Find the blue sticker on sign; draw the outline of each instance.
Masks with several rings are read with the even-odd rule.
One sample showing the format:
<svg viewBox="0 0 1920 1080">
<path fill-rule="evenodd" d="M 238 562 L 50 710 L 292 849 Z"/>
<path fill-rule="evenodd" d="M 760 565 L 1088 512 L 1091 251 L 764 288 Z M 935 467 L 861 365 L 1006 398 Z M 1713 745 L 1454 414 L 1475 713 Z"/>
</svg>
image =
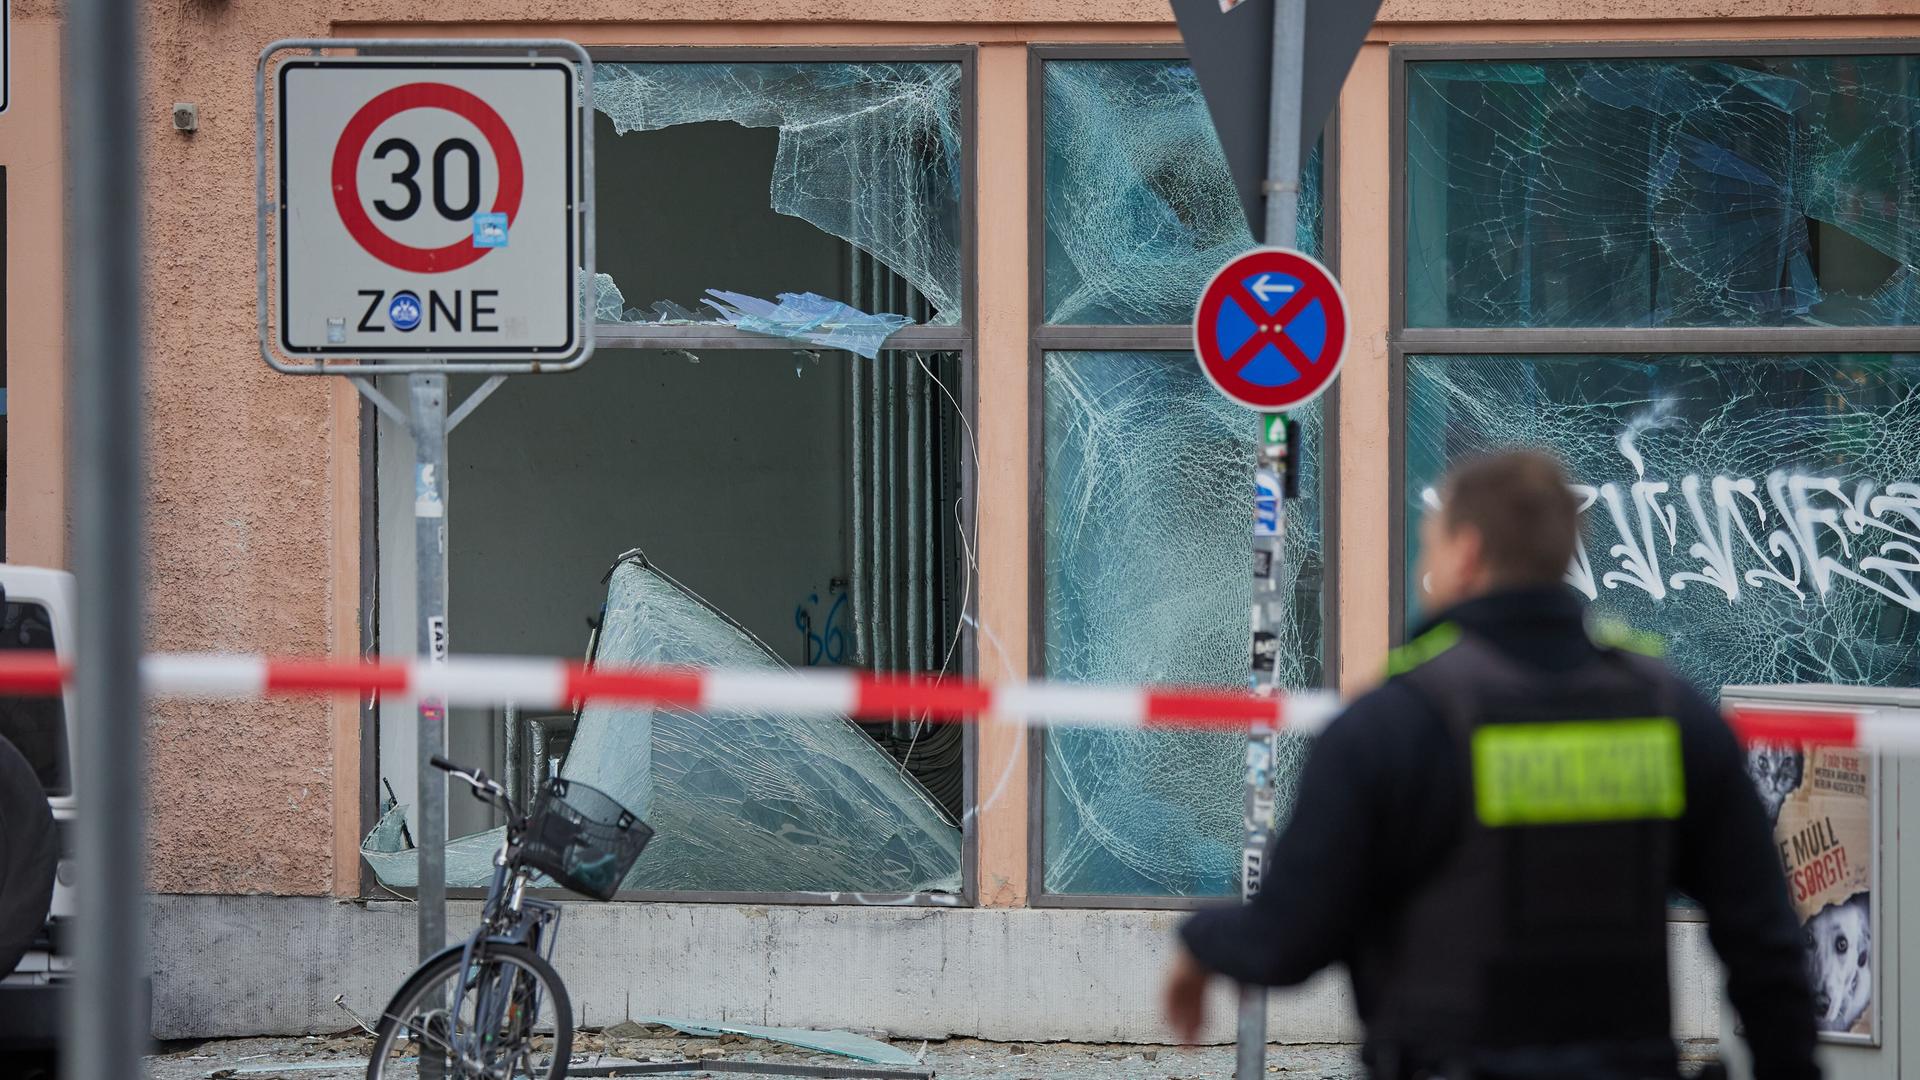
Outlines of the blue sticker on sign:
<svg viewBox="0 0 1920 1080">
<path fill-rule="evenodd" d="M 402 291 L 395 294 L 389 305 L 388 315 L 390 324 L 396 329 L 404 332 L 413 330 L 420 324 L 423 312 L 419 296 L 409 291 Z"/>
<path fill-rule="evenodd" d="M 1256 475 L 1256 490 L 1254 536 L 1279 536 L 1282 490 L 1278 475 L 1269 470 L 1257 470 Z"/>
<path fill-rule="evenodd" d="M 500 248 L 508 246 L 508 219 L 505 213 L 489 212 L 475 214 L 472 220 L 473 235 L 471 244 L 477 248 Z"/>
</svg>

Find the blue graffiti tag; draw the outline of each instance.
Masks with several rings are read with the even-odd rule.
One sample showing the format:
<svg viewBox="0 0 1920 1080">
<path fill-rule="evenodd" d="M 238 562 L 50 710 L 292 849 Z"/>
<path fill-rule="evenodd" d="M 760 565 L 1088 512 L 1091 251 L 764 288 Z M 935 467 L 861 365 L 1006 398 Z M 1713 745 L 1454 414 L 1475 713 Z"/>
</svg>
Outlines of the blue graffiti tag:
<svg viewBox="0 0 1920 1080">
<path fill-rule="evenodd" d="M 803 637 L 804 665 L 817 666 L 823 663 L 837 665 L 843 662 L 846 652 L 846 637 L 838 622 L 847 597 L 843 594 L 837 595 L 825 618 L 821 634 L 813 632 L 813 615 L 808 605 L 816 605 L 820 602 L 817 593 L 809 595 L 806 604 L 796 606 L 794 620 Z"/>
</svg>

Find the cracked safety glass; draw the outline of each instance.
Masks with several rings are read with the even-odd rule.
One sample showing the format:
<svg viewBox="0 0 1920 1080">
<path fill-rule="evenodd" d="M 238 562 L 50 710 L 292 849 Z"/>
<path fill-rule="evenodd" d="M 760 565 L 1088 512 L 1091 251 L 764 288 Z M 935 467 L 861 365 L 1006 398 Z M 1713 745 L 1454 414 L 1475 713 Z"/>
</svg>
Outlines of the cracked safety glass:
<svg viewBox="0 0 1920 1080">
<path fill-rule="evenodd" d="M 603 323 L 729 322 L 704 302 L 716 290 L 780 304 L 788 294 L 810 310 L 838 301 L 855 314 L 890 315 L 921 324 L 957 324 L 963 308 L 961 241 L 961 67 L 955 63 L 607 63 L 595 67 L 598 260 L 595 313 Z"/>
<path fill-rule="evenodd" d="M 1259 432 L 1257 416 L 1217 394 L 1186 352 L 1055 352 L 1044 356 L 1044 519 L 1045 673 L 1049 678 L 1126 684 L 1146 682 L 1244 687 L 1248 678 L 1252 464 Z M 1047 733 L 1045 748 L 1045 887 L 1056 894 L 1227 896 L 1236 888 L 1242 838 L 1245 737 L 1213 733 L 1057 729 Z M 1294 413 L 1303 427 L 1302 498 L 1288 503 L 1287 558 L 1278 572 L 1296 599 L 1277 631 L 1280 681 L 1292 687 L 1322 682 L 1321 590 L 1325 572 L 1319 493 L 1324 431 L 1318 406 Z M 1278 778 L 1283 810 L 1305 746 L 1284 740 Z"/>
<path fill-rule="evenodd" d="M 1920 685 L 1920 356 L 1851 355 L 1664 356 L 1413 356 L 1406 361 L 1406 566 L 1414 566 L 1419 518 L 1449 460 L 1518 442 L 1545 446 L 1565 460 L 1583 508 L 1583 540 L 1566 580 L 1590 600 L 1593 619 L 1665 638 L 1668 661 L 1705 692 L 1736 684 L 1829 683 L 1884 686 Z M 1419 584 L 1406 569 L 1410 617 L 1418 618 Z"/>
<path fill-rule="evenodd" d="M 1164 60 L 1054 60 L 1044 69 L 1045 189 L 1045 320 L 1051 324 L 1185 324 L 1191 319 L 1199 291 L 1228 259 L 1255 247 L 1195 76 L 1188 62 Z M 1303 169 L 1297 248 L 1319 257 L 1321 238 L 1321 155 L 1317 149 Z"/>
<path fill-rule="evenodd" d="M 1412 63 L 1406 72 L 1406 322 L 1415 327 L 1660 327 L 1814 325 L 1857 326 L 1905 325 L 1920 319 L 1920 258 L 1912 239 L 1920 212 L 1920 159 L 1915 152 L 1920 59 L 1894 56 L 1798 57 Z"/>
</svg>

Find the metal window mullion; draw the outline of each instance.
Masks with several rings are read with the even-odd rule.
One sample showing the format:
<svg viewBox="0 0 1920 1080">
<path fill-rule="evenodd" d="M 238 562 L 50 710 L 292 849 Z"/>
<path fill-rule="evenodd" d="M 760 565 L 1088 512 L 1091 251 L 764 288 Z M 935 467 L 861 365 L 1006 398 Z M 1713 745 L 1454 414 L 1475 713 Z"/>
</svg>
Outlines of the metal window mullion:
<svg viewBox="0 0 1920 1080">
<path fill-rule="evenodd" d="M 1654 329 L 1628 328 L 1476 329 L 1407 328 L 1392 335 L 1392 345 L 1408 355 L 1643 355 L 1714 354 L 1743 355 L 1831 353 L 1898 353 L 1915 351 L 1916 338 L 1912 327 L 1771 327 L 1767 328 L 1688 328 Z"/>
<path fill-rule="evenodd" d="M 1192 329 L 1186 325 L 1099 325 L 1052 325 L 1036 327 L 1034 333 L 1035 341 L 1042 352 L 1095 351 L 1167 351 L 1190 352 L 1192 347 Z"/>
<path fill-rule="evenodd" d="M 1835 37 L 1822 39 L 1720 40 L 1676 40 L 1671 38 L 1610 41 L 1571 41 L 1540 43 L 1415 44 L 1393 46 L 1395 55 L 1413 63 L 1443 61 L 1543 61 L 1708 59 L 1726 57 L 1906 56 L 1920 53 L 1920 42 L 1910 38 L 1851 39 Z"/>
<path fill-rule="evenodd" d="M 596 346 L 602 349 L 709 349 L 778 350 L 805 347 L 805 343 L 750 332 L 719 324 L 651 325 L 600 322 L 596 324 Z M 960 351 L 969 345 L 969 331 L 963 327 L 915 325 L 902 328 L 887 339 L 884 348 L 893 351 Z"/>
</svg>

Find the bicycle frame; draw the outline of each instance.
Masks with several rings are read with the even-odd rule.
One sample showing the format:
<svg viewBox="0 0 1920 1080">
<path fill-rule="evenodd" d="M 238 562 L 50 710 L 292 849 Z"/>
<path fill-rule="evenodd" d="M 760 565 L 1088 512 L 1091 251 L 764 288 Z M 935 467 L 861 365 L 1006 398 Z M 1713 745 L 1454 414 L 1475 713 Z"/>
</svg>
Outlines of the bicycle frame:
<svg viewBox="0 0 1920 1080">
<path fill-rule="evenodd" d="M 526 1000 L 517 1000 L 512 976 L 503 981 L 498 973 L 469 981 L 476 955 L 490 944 L 523 945 L 550 962 L 561 909 L 557 904 L 525 897 L 530 875 L 518 862 L 518 840 L 526 821 L 515 814 L 510 803 L 498 804 L 508 814 L 509 822 L 506 839 L 495 856 L 495 870 L 482 911 L 480 926 L 464 945 L 460 973 L 449 1016 L 459 1017 L 469 990 L 476 995 L 474 1022 L 469 1033 L 454 1033 L 450 1050 L 470 1069 L 485 1061 L 484 1041 L 500 1030 L 511 1009 L 520 1004 L 528 1011 L 528 1028 L 537 1021 L 541 1004 L 537 983 Z"/>
</svg>

